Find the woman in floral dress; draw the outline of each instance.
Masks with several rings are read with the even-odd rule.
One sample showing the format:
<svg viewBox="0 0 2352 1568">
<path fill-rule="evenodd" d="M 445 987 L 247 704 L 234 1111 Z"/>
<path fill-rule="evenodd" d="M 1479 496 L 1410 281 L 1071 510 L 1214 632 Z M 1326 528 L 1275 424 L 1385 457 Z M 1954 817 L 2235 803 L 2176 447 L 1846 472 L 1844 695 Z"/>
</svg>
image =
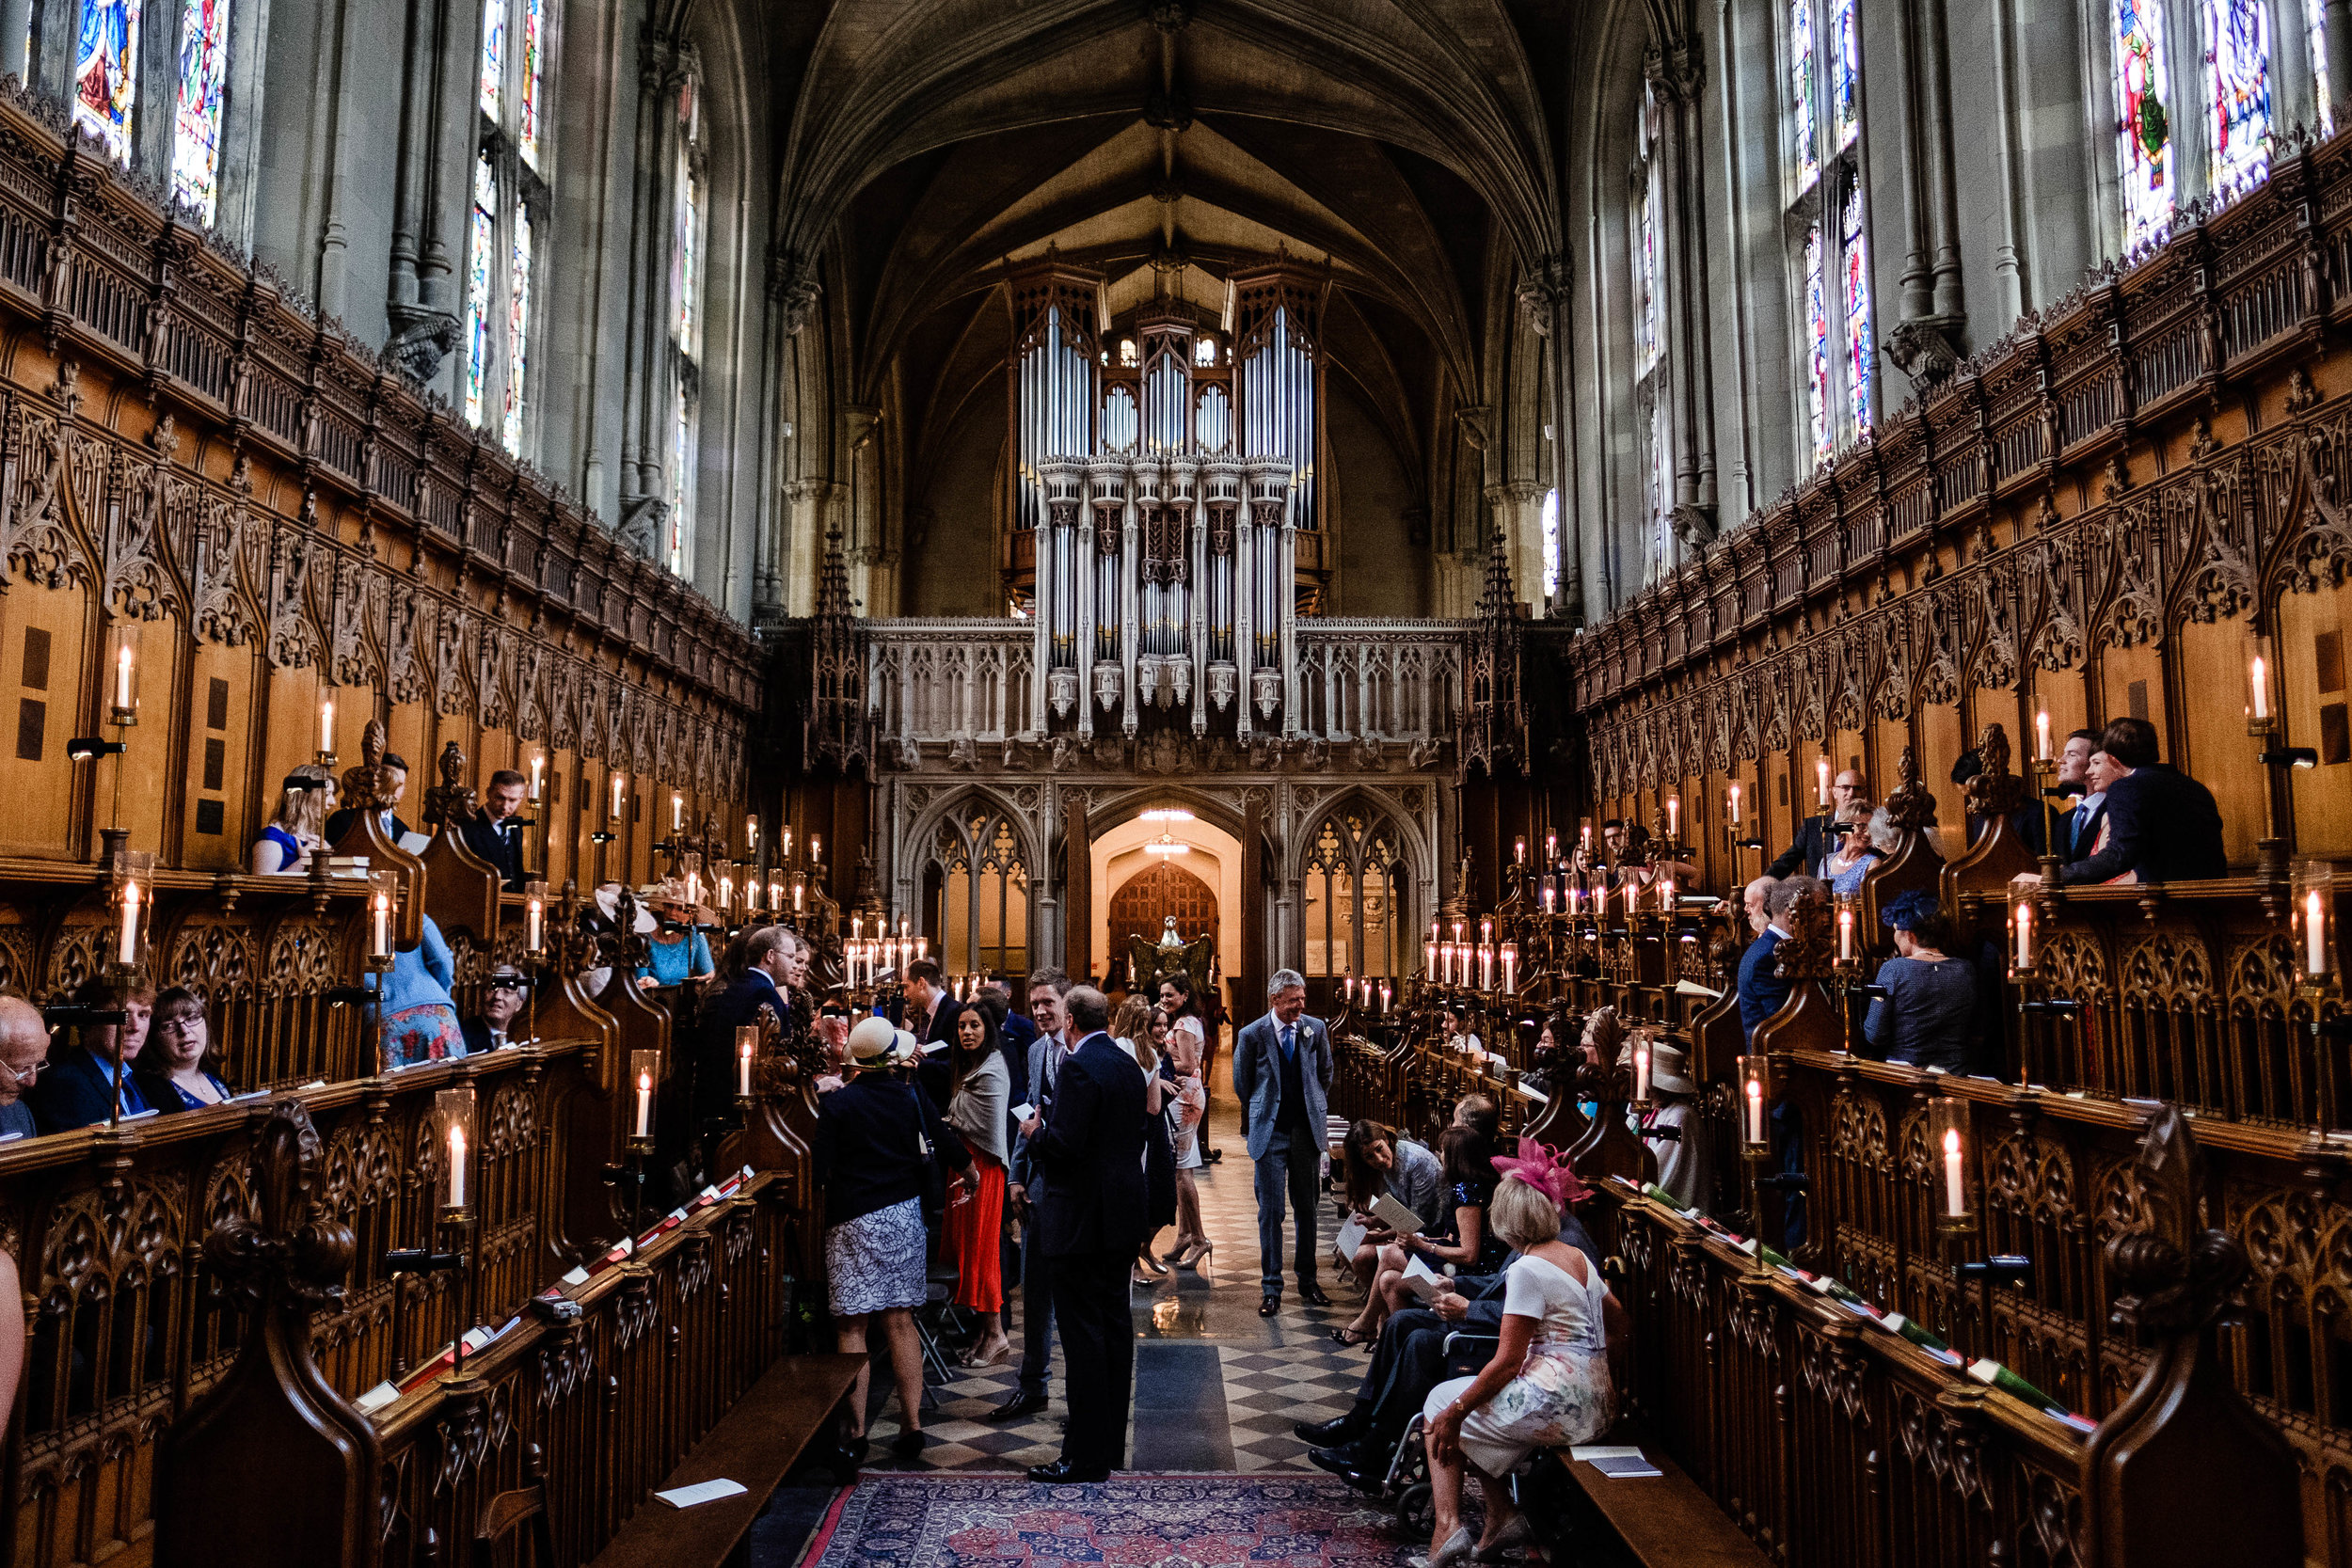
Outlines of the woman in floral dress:
<svg viewBox="0 0 2352 1568">
<path fill-rule="evenodd" d="M 1482 1560 L 1495 1560 L 1532 1534 L 1502 1480 L 1534 1449 L 1589 1442 L 1614 1423 L 1614 1391 L 1607 1354 L 1610 1330 L 1622 1323 L 1622 1310 L 1582 1254 L 1560 1240 L 1563 1213 L 1583 1192 L 1574 1174 L 1528 1139 L 1518 1159 L 1498 1157 L 1493 1164 L 1504 1174 L 1489 1208 L 1489 1223 L 1518 1254 L 1507 1269 L 1499 1351 L 1481 1373 L 1440 1384 L 1423 1406 L 1436 1518 L 1426 1568 L 1446 1568 L 1475 1552 Z M 1474 1545 L 1460 1521 L 1464 1464 L 1479 1475 L 1486 1508 L 1485 1537 Z"/>
</svg>

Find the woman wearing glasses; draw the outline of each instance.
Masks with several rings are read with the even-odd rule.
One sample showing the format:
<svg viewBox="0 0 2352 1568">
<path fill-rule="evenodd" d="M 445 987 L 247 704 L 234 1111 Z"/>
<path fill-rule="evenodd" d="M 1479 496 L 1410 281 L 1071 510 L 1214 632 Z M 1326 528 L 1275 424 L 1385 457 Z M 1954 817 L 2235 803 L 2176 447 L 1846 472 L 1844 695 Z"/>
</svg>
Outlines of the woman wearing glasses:
<svg viewBox="0 0 2352 1568">
<path fill-rule="evenodd" d="M 154 1047 L 149 1053 L 151 1070 L 136 1079 L 148 1102 L 166 1112 L 199 1109 L 225 1101 L 232 1096 L 223 1081 L 201 1066 L 209 1051 L 209 1030 L 203 1001 L 185 988 L 172 987 L 156 997 L 152 1026 Z"/>
</svg>

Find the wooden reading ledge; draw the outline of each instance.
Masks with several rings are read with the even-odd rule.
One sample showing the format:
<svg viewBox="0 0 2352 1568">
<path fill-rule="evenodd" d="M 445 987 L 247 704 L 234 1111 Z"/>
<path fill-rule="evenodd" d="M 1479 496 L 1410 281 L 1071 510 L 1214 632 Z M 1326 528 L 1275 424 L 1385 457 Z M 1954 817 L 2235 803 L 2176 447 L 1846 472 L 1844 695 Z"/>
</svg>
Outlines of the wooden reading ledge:
<svg viewBox="0 0 2352 1568">
<path fill-rule="evenodd" d="M 680 1511 L 650 1496 L 593 1562 L 592 1568 L 676 1568 L 727 1563 L 811 1437 L 821 1432 L 867 1359 L 859 1355 L 826 1354 L 786 1357 L 776 1362 L 656 1490 L 665 1491 L 723 1477 L 743 1484 L 745 1493 Z"/>
<path fill-rule="evenodd" d="M 1769 1560 L 1694 1481 L 1655 1443 L 1642 1444 L 1643 1457 L 1662 1474 L 1656 1478 L 1611 1478 L 1587 1462 L 1572 1460 L 1565 1449 L 1556 1451 L 1561 1467 L 1622 1540 L 1633 1559 L 1645 1564 L 1686 1568 L 1769 1568 Z"/>
</svg>

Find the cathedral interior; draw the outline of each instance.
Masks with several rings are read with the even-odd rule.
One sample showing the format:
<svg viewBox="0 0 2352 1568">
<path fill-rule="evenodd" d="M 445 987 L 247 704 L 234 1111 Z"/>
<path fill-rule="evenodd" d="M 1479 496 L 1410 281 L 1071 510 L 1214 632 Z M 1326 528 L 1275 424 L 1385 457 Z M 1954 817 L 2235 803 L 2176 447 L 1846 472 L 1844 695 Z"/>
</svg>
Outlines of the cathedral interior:
<svg viewBox="0 0 2352 1568">
<path fill-rule="evenodd" d="M 755 1563 L 818 1568 L 1051 1561 L 1448 1563 L 1457 1491 L 1481 1560 L 1955 1567 L 2352 1566 L 2352 1037 L 2339 917 L 2352 858 L 2352 374 L 2334 356 L 2352 338 L 2352 0 L 0 0 L 0 687 L 20 691 L 0 823 L 0 1539 L 28 1565 Z M 1606 1417 L 1468 1486 L 1397 1323 L 1431 1309 L 1398 1262 L 1317 1243 L 1405 1180 L 1363 1148 L 1469 1149 L 1470 1188 L 1546 1164 L 1562 1243 L 1581 1236 L 1606 1311 Z M 980 1113 L 961 1018 L 1025 1087 L 1056 1014 L 1085 998 L 1163 1008 L 1129 1037 L 1174 1175 L 1179 1250 L 1131 1272 L 1133 1450 L 1033 1483 L 1096 1418 L 1084 1331 L 1046 1344 L 1024 1103 Z M 973 1160 L 916 1243 L 919 1301 L 855 1308 L 841 1110 L 887 1076 L 854 1042 L 879 1018 L 899 1079 Z M 1327 1083 L 1275 1073 L 1272 1104 L 1327 1111 L 1318 1171 L 1292 1182 L 1295 1285 L 1244 1034 L 1298 990 Z"/>
</svg>

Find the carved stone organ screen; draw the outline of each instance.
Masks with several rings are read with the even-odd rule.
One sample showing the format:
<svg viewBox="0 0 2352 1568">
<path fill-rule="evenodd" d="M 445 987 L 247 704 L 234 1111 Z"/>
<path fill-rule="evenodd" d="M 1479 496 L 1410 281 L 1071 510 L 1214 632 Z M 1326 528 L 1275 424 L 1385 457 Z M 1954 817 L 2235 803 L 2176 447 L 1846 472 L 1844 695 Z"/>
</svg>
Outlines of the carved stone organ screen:
<svg viewBox="0 0 2352 1568">
<path fill-rule="evenodd" d="M 1035 733 L 1137 733 L 1152 714 L 1198 735 L 1299 734 L 1295 655 L 1299 597 L 1324 586 L 1316 483 L 1322 375 L 1314 341 L 1327 278 L 1289 260 L 1233 274 L 1219 318 L 1183 297 L 1154 297 L 1113 322 L 1101 276 L 1051 260 L 1017 268 L 1008 278 L 1016 349 L 1012 384 L 1016 437 L 1013 590 L 1028 565 L 1037 668 L 1030 721 Z"/>
</svg>

